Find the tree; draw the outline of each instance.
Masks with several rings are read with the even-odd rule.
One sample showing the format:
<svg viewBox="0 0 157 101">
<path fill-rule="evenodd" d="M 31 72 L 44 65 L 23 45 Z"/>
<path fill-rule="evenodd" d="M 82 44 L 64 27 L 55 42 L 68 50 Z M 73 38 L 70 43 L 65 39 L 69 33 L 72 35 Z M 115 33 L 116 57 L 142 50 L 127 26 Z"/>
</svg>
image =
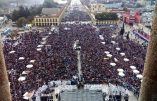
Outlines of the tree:
<svg viewBox="0 0 157 101">
<path fill-rule="evenodd" d="M 123 9 L 124 11 L 128 11 L 128 8 L 124 7 Z"/>
<path fill-rule="evenodd" d="M 58 7 L 56 6 L 59 5 L 52 0 L 44 0 L 43 7 L 48 8 Z"/>
<path fill-rule="evenodd" d="M 22 17 L 18 19 L 17 22 L 16 22 L 18 27 L 24 27 L 22 26 L 26 25 L 27 21 L 24 17 Z"/>
<path fill-rule="evenodd" d="M 97 13 L 95 16 L 96 19 L 99 20 L 118 20 L 118 15 L 115 13 L 111 13 L 105 12 L 103 13 Z"/>
<path fill-rule="evenodd" d="M 14 21 L 18 20 L 19 16 L 20 18 L 19 12 L 20 11 L 14 10 L 12 14 L 12 20 Z"/>
</svg>

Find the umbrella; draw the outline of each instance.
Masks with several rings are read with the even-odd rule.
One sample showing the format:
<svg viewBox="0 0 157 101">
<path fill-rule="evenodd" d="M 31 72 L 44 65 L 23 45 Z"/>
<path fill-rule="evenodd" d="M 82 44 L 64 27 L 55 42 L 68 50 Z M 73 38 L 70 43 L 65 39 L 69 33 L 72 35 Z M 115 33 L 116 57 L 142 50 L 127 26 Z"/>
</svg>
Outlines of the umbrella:
<svg viewBox="0 0 157 101">
<path fill-rule="evenodd" d="M 36 61 L 34 60 L 30 60 L 30 63 L 34 63 Z"/>
<path fill-rule="evenodd" d="M 39 48 L 43 47 L 43 45 L 38 45 L 37 48 Z"/>
<path fill-rule="evenodd" d="M 111 53 L 109 51 L 105 51 L 106 55 L 107 54 Z"/>
<path fill-rule="evenodd" d="M 116 42 L 115 41 L 111 41 L 112 44 L 116 44 Z"/>
<path fill-rule="evenodd" d="M 135 70 L 137 68 L 134 66 L 130 66 L 131 69 Z"/>
<path fill-rule="evenodd" d="M 9 54 L 11 54 L 15 53 L 15 51 L 10 51 Z"/>
<path fill-rule="evenodd" d="M 29 71 L 23 71 L 22 74 L 26 75 L 27 74 L 31 72 Z"/>
<path fill-rule="evenodd" d="M 110 63 L 111 66 L 116 66 L 116 63 Z"/>
<path fill-rule="evenodd" d="M 124 70 L 120 68 L 116 70 L 119 72 L 123 72 Z"/>
<path fill-rule="evenodd" d="M 19 60 L 24 60 L 26 58 L 23 57 L 19 57 Z"/>
<path fill-rule="evenodd" d="M 113 59 L 115 60 L 113 61 L 118 62 L 118 59 L 116 58 Z"/>
<path fill-rule="evenodd" d="M 137 74 L 141 73 L 137 70 L 133 70 L 133 73 Z"/>
<path fill-rule="evenodd" d="M 34 65 L 30 64 L 25 67 L 29 68 L 32 68 L 33 66 Z"/>
<path fill-rule="evenodd" d="M 99 37 L 101 40 L 105 40 L 104 39 L 103 35 L 99 35 Z"/>
<path fill-rule="evenodd" d="M 130 60 L 128 58 L 124 58 L 124 61 L 127 62 Z"/>
<path fill-rule="evenodd" d="M 120 53 L 121 56 L 125 56 L 125 53 Z"/>
<path fill-rule="evenodd" d="M 123 72 L 119 72 L 118 75 L 122 77 L 126 76 L 125 75 Z"/>
<path fill-rule="evenodd" d="M 105 45 L 105 42 L 101 42 L 101 43 Z"/>
<path fill-rule="evenodd" d="M 111 58 L 113 56 L 110 54 L 106 54 L 108 55 L 106 56 Z"/>
<path fill-rule="evenodd" d="M 140 74 L 139 73 L 136 77 L 140 79 L 142 79 L 144 77 Z"/>
<path fill-rule="evenodd" d="M 43 42 L 44 41 L 48 38 L 44 37 L 46 38 L 42 38 Z"/>
<path fill-rule="evenodd" d="M 18 81 L 22 81 L 26 80 L 26 77 L 22 76 L 18 78 Z"/>
<path fill-rule="evenodd" d="M 118 47 L 115 49 L 118 51 L 120 51 L 120 48 Z"/>
<path fill-rule="evenodd" d="M 41 51 L 41 48 L 37 48 L 37 51 Z"/>
<path fill-rule="evenodd" d="M 46 41 L 44 41 L 40 43 L 43 45 L 46 44 Z"/>
</svg>

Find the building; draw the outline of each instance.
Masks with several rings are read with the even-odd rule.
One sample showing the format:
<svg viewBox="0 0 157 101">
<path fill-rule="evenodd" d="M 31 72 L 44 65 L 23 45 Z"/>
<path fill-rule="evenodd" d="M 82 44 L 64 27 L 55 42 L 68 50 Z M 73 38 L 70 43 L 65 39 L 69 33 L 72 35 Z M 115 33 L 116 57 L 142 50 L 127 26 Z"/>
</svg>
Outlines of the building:
<svg viewBox="0 0 157 101">
<path fill-rule="evenodd" d="M 35 16 L 34 21 L 34 25 L 37 26 L 43 27 L 50 26 L 55 25 L 53 26 L 58 26 L 60 24 L 65 11 L 66 7 L 62 7 L 64 8 L 43 8 L 42 11 L 41 15 L 37 16 Z"/>
<path fill-rule="evenodd" d="M 90 12 L 93 13 L 103 12 L 107 12 L 107 10 L 104 4 L 98 3 L 100 4 L 97 3 L 95 4 L 91 4 L 90 7 Z"/>
<path fill-rule="evenodd" d="M 141 17 L 138 11 L 134 12 L 124 12 L 122 16 L 122 20 L 126 23 L 129 24 L 140 23 Z"/>
<path fill-rule="evenodd" d="M 104 101 L 103 96 L 103 95 L 102 91 L 98 90 L 85 90 L 81 89 L 83 90 L 70 90 L 72 91 L 68 90 L 62 91 L 60 94 L 60 101 Z"/>
<path fill-rule="evenodd" d="M 3 25 L 7 23 L 8 19 L 6 16 L 2 16 L 4 17 L 0 17 L 0 28 L 4 26 Z"/>
<path fill-rule="evenodd" d="M 95 25 L 116 25 L 120 22 L 117 20 L 106 20 L 102 21 L 98 20 L 96 20 L 92 23 Z"/>
<path fill-rule="evenodd" d="M 91 22 L 95 25 L 117 25 L 119 23 L 119 19 L 117 13 L 107 12 L 103 13 L 96 13 L 94 16 L 94 20 Z"/>
</svg>

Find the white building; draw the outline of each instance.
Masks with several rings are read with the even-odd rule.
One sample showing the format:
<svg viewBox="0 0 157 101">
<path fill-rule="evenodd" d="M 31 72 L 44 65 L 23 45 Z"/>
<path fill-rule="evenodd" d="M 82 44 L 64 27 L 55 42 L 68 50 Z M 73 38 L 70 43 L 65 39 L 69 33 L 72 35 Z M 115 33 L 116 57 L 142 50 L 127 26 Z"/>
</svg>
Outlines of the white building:
<svg viewBox="0 0 157 101">
<path fill-rule="evenodd" d="M 91 4 L 90 7 L 91 14 L 92 13 L 105 12 L 107 12 L 107 10 L 104 4 L 96 3 L 95 4 Z"/>
<path fill-rule="evenodd" d="M 5 24 L 8 19 L 6 16 L 2 16 L 4 17 L 0 17 L 0 28 Z"/>
</svg>

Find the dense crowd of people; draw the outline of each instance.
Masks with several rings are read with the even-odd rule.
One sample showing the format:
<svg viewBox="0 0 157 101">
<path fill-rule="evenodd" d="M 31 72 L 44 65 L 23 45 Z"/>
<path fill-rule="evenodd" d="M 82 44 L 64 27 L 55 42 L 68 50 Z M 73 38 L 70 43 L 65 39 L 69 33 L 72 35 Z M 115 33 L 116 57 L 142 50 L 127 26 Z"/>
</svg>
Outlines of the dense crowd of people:
<svg viewBox="0 0 157 101">
<path fill-rule="evenodd" d="M 64 22 L 66 22 L 69 21 L 67 22 L 72 21 L 90 21 L 91 18 L 90 17 L 86 12 L 83 12 L 77 9 L 80 9 L 76 7 L 75 8 L 71 10 L 69 8 L 69 12 L 68 13 L 70 14 L 65 15 L 65 17 L 61 20 Z"/>
<path fill-rule="evenodd" d="M 5 60 L 8 72 L 9 78 L 10 83 L 11 81 L 11 90 L 13 101 L 22 101 L 23 93 L 31 91 L 36 90 L 43 85 L 53 80 L 70 80 L 75 75 L 77 75 L 77 54 L 73 47 L 75 41 L 79 40 L 81 47 L 81 56 L 83 77 L 86 84 L 95 84 L 112 83 L 123 86 L 127 87 L 129 89 L 133 90 L 138 93 L 141 81 L 131 69 L 130 66 L 134 65 L 141 75 L 143 71 L 146 49 L 130 40 L 126 40 L 122 37 L 117 35 L 119 33 L 114 33 L 118 26 L 110 26 L 98 28 L 92 25 L 88 24 L 61 24 L 56 31 L 52 31 L 51 28 L 43 28 L 42 30 L 38 30 L 38 29 L 25 32 L 21 34 L 17 41 L 15 41 L 8 39 L 4 41 L 4 48 Z M 117 68 L 123 68 L 125 76 L 118 75 Z M 85 20 L 89 18 L 86 15 L 76 12 L 78 14 Z M 70 17 L 71 20 L 75 20 L 77 16 L 73 13 L 70 13 L 75 17 L 71 16 Z M 110 53 L 110 57 L 106 55 L 105 51 L 108 51 Z M 26 77 L 26 79 L 20 80 L 19 77 Z M 124 62 L 124 58 L 127 58 L 128 60 Z M 111 63 L 117 64 L 112 66 Z M 121 55 L 122 52 L 126 54 Z"/>
</svg>

